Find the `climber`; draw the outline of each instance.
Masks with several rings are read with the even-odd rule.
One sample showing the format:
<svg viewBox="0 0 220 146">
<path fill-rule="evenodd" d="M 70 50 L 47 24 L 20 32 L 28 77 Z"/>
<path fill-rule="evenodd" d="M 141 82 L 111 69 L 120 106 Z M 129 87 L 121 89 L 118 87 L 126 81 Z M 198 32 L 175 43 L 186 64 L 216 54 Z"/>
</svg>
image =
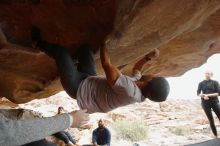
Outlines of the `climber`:
<svg viewBox="0 0 220 146">
<path fill-rule="evenodd" d="M 141 76 L 140 71 L 143 65 L 148 61 L 152 59 L 157 56 L 157 49 L 148 54 L 134 65 L 133 71 L 139 73 L 139 78 L 134 80 L 127 76 L 122 74 L 111 62 L 106 48 L 104 44 L 100 46 L 100 55 L 102 66 L 105 72 L 106 77 L 97 76 L 96 70 L 96 66 L 94 58 L 92 53 L 89 49 L 89 46 L 85 44 L 80 46 L 77 50 L 76 53 L 78 64 L 77 69 L 74 62 L 76 62 L 70 55 L 65 48 L 57 44 L 52 44 L 47 42 L 43 40 L 39 28 L 33 26 L 31 33 L 31 38 L 33 42 L 33 47 L 38 48 L 49 56 L 53 58 L 56 62 L 57 67 L 60 74 L 61 82 L 65 91 L 72 97 L 76 99 L 78 104 L 81 109 L 87 109 L 88 113 L 103 112 L 107 112 L 119 107 L 123 106 L 137 102 L 142 102 L 147 98 L 153 101 L 160 102 L 165 101 L 169 92 L 169 85 L 166 79 L 162 77 L 144 76 L 146 75 Z"/>
</svg>

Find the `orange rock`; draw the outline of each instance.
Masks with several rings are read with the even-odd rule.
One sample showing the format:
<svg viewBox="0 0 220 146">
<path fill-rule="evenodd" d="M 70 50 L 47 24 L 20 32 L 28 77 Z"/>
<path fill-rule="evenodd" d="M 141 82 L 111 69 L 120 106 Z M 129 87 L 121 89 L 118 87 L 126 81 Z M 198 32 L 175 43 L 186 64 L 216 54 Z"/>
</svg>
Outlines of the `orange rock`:
<svg viewBox="0 0 220 146">
<path fill-rule="evenodd" d="M 73 55 L 76 48 L 85 42 L 90 44 L 92 50 L 97 50 L 101 42 L 106 41 L 106 46 L 108 47 L 113 64 L 119 67 L 120 66 L 123 73 L 130 74 L 133 66 L 135 62 L 155 48 L 158 48 L 160 52 L 160 57 L 149 62 L 144 66 L 143 73 L 168 77 L 169 76 L 178 76 L 191 69 L 199 66 L 205 62 L 208 57 L 215 53 L 220 52 L 220 44 L 219 40 L 220 34 L 220 23 L 219 19 L 220 13 L 219 9 L 220 5 L 220 1 L 216 0 L 204 0 L 200 1 L 196 0 L 181 1 L 175 0 L 165 0 L 161 1 L 151 0 L 106 0 L 102 1 L 98 0 L 66 0 L 50 1 L 52 0 L 36 1 L 5 0 L 0 2 L 0 67 L 0 97 L 6 97 L 16 103 L 23 103 L 38 98 L 45 98 L 63 90 L 59 81 L 57 69 L 54 61 L 43 53 L 41 53 L 31 47 L 30 32 L 32 25 L 38 26 L 42 31 L 43 38 L 52 43 L 58 43 L 65 47 Z M 97 69 L 99 73 L 103 73 L 98 59 Z"/>
</svg>

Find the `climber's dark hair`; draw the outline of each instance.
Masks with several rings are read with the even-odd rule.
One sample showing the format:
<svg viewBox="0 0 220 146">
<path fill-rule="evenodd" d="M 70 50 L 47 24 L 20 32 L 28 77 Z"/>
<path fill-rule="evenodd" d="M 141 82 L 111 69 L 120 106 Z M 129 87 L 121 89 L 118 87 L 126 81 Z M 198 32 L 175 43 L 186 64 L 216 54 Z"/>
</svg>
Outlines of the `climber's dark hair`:
<svg viewBox="0 0 220 146">
<path fill-rule="evenodd" d="M 149 81 L 149 82 L 142 90 L 142 94 L 147 98 L 153 101 L 157 102 L 161 102 L 166 100 L 170 90 L 170 87 L 168 81 L 163 77 L 153 77 L 151 81 Z"/>
</svg>

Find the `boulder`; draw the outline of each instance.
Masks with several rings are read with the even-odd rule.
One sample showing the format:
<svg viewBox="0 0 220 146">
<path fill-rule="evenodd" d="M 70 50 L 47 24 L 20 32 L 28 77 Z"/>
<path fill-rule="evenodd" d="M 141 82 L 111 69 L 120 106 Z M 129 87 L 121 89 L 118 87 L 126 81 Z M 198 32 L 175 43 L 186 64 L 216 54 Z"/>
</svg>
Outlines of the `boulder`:
<svg viewBox="0 0 220 146">
<path fill-rule="evenodd" d="M 220 26 L 220 1 L 216 0 L 186 0 L 182 1 L 176 0 L 100 0 L 34 0 L 0 0 L 0 97 L 5 97 L 16 103 L 24 103 L 37 98 L 45 98 L 63 90 L 59 80 L 59 75 L 54 60 L 38 50 L 32 48 L 32 43 L 30 37 L 30 31 L 33 25 L 40 28 L 42 32 L 43 38 L 49 42 L 62 45 L 73 56 L 77 48 L 82 44 L 88 44 L 95 53 L 101 45 L 104 41 L 109 51 L 110 56 L 114 65 L 120 68 L 123 73 L 130 75 L 134 63 L 156 48 L 160 50 L 160 57 L 146 63 L 142 72 L 145 74 L 152 74 L 167 77 L 180 75 L 191 69 L 202 65 L 212 54 L 220 52 L 219 46 Z M 99 57 L 97 57 L 97 67 L 99 75 L 103 73 L 100 64 Z"/>
</svg>

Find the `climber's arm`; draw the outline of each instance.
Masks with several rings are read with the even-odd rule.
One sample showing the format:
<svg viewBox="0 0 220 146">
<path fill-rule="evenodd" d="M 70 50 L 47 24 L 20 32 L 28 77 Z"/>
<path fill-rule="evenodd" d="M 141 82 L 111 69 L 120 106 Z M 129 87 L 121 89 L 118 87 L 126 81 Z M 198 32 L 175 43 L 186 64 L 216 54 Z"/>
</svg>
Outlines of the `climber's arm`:
<svg viewBox="0 0 220 146">
<path fill-rule="evenodd" d="M 159 55 L 159 50 L 158 49 L 154 49 L 153 51 L 146 55 L 141 59 L 137 62 L 135 64 L 132 71 L 133 71 L 133 75 L 138 74 L 140 73 L 142 69 L 144 64 L 149 61 L 153 59 L 153 58 L 157 58 Z"/>
<path fill-rule="evenodd" d="M 110 86 L 113 86 L 120 75 L 121 74 L 119 70 L 111 63 L 109 55 L 107 50 L 105 46 L 103 45 L 100 50 L 100 54 L 101 62 L 103 68 L 108 82 Z"/>
</svg>

